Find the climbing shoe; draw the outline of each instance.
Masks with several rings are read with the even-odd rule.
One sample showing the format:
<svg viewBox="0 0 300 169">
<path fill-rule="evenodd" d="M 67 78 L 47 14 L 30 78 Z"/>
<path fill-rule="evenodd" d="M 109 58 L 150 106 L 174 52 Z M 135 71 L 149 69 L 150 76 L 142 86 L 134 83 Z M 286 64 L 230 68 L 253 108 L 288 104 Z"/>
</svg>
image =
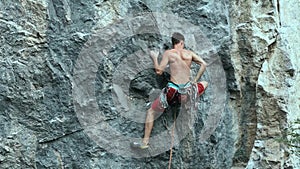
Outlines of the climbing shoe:
<svg viewBox="0 0 300 169">
<path fill-rule="evenodd" d="M 145 149 L 149 148 L 149 145 L 142 144 L 137 142 L 132 142 L 131 145 L 132 148 Z"/>
</svg>

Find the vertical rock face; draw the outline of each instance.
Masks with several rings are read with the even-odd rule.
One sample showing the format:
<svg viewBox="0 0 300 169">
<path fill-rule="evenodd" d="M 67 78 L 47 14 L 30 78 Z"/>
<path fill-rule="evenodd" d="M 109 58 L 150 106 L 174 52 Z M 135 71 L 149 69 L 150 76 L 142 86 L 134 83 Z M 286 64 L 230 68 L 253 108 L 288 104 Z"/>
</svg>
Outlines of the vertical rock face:
<svg viewBox="0 0 300 169">
<path fill-rule="evenodd" d="M 258 77 L 263 63 L 266 60 L 272 55 L 273 49 L 277 41 L 276 5 L 271 2 L 255 1 L 257 2 L 247 1 L 244 3 L 231 3 L 231 25 L 233 45 L 231 47 L 231 60 L 235 69 L 234 73 L 236 78 L 237 88 L 233 89 L 234 100 L 233 98 L 232 102 L 237 109 L 239 122 L 240 138 L 237 143 L 238 147 L 235 158 L 237 162 L 241 161 L 246 162 L 248 161 L 255 139 L 257 128 L 257 123 L 260 119 L 258 111 L 258 101 L 262 98 L 257 94 L 259 94 L 257 86 Z"/>
<path fill-rule="evenodd" d="M 288 148 L 278 141 L 278 138 L 284 138 L 293 122 L 299 117 L 299 103 L 294 102 L 299 98 L 299 94 L 293 88 L 297 86 L 299 59 L 299 55 L 293 51 L 298 49 L 293 45 L 299 44 L 299 37 L 290 37 L 290 31 L 296 32 L 299 31 L 299 22 L 289 15 L 289 10 L 293 10 L 299 7 L 299 2 L 292 2 L 295 6 L 290 8 L 289 3 L 278 1 L 247 1 L 244 3 L 231 3 L 231 28 L 233 35 L 232 39 L 234 42 L 231 49 L 232 55 L 231 59 L 234 64 L 235 74 L 240 87 L 238 101 L 234 100 L 232 103 L 242 108 L 236 110 L 242 111 L 239 116 L 240 122 L 239 129 L 244 134 L 240 134 L 241 139 L 238 142 L 238 149 L 235 156 L 236 162 L 247 162 L 250 154 L 250 160 L 247 165 L 247 168 L 298 168 L 299 164 L 294 160 L 296 154 L 287 155 L 289 151 Z M 294 46 L 289 49 L 289 46 Z"/>
<path fill-rule="evenodd" d="M 0 168 L 167 168 L 169 160 L 169 148 L 158 153 L 161 145 L 171 146 L 171 132 L 174 112 L 178 112 L 178 120 L 184 114 L 182 122 L 176 125 L 175 146 L 173 150 L 172 168 L 299 168 L 299 151 L 278 141 L 278 138 L 288 138 L 287 133 L 295 120 L 300 117 L 299 69 L 300 23 L 298 18 L 300 3 L 296 0 L 284 1 L 280 0 L 266 1 L 208 1 L 204 0 L 168 1 L 132 1 L 126 0 L 112 1 L 28 0 L 20 1 L 0 1 Z M 158 136 L 165 131 L 166 136 L 156 142 L 149 140 L 153 147 L 148 151 L 135 151 L 130 149 L 128 139 L 118 142 L 123 138 L 141 138 L 143 133 L 145 113 L 149 103 L 165 85 L 169 77 L 167 72 L 161 76 L 156 76 L 152 68 L 152 63 L 145 50 L 149 48 L 158 48 L 162 51 L 170 46 L 170 33 L 174 30 L 183 32 L 186 37 L 187 48 L 192 49 L 209 63 L 207 70 L 202 79 L 210 82 L 210 86 L 200 99 L 195 116 L 176 107 L 169 109 L 156 120 L 152 136 Z M 193 65 L 192 70 L 194 75 L 199 67 Z M 150 12 L 157 13 L 150 16 L 141 12 Z M 181 140 L 182 130 L 188 131 Z M 129 153 L 117 153 L 112 149 Z M 144 158 L 132 158 L 138 156 Z"/>
</svg>

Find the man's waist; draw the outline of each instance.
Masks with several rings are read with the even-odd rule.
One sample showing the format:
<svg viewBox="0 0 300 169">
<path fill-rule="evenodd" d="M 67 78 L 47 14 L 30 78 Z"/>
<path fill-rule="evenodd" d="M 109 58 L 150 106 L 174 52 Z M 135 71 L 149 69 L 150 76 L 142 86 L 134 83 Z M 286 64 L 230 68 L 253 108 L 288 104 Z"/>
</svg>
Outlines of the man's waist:
<svg viewBox="0 0 300 169">
<path fill-rule="evenodd" d="M 186 94 L 189 88 L 191 87 L 192 83 L 190 81 L 186 83 L 182 84 L 177 84 L 171 81 L 169 81 L 167 85 L 167 87 L 170 87 L 176 90 L 180 93 L 182 94 Z"/>
</svg>

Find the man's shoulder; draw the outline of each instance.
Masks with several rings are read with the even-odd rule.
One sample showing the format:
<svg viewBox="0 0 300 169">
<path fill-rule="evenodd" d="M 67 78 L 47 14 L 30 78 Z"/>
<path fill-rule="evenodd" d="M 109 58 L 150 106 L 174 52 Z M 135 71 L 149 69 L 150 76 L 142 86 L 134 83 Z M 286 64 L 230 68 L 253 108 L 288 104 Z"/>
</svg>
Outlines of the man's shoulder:
<svg viewBox="0 0 300 169">
<path fill-rule="evenodd" d="M 184 52 L 189 53 L 189 54 L 194 53 L 194 52 L 190 50 L 184 49 Z"/>
<path fill-rule="evenodd" d="M 173 53 L 174 53 L 173 49 L 169 49 L 164 52 L 165 55 L 169 55 Z"/>
<path fill-rule="evenodd" d="M 164 51 L 166 52 L 164 53 L 169 53 L 174 51 L 174 49 L 169 49 Z"/>
<path fill-rule="evenodd" d="M 164 54 L 168 55 L 177 54 L 179 54 L 177 53 L 179 52 L 174 49 L 169 49 L 165 51 Z M 183 52 L 187 54 L 193 54 L 194 52 L 190 50 L 184 49 L 183 48 Z"/>
</svg>

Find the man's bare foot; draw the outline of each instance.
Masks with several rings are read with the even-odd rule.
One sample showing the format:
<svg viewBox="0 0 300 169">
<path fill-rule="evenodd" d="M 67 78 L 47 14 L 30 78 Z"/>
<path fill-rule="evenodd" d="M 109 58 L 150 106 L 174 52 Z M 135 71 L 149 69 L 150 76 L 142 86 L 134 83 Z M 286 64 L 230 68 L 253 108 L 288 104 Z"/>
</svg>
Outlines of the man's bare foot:
<svg viewBox="0 0 300 169">
<path fill-rule="evenodd" d="M 148 145 L 149 143 L 149 138 L 144 138 L 143 141 L 142 141 L 144 145 Z"/>
</svg>

